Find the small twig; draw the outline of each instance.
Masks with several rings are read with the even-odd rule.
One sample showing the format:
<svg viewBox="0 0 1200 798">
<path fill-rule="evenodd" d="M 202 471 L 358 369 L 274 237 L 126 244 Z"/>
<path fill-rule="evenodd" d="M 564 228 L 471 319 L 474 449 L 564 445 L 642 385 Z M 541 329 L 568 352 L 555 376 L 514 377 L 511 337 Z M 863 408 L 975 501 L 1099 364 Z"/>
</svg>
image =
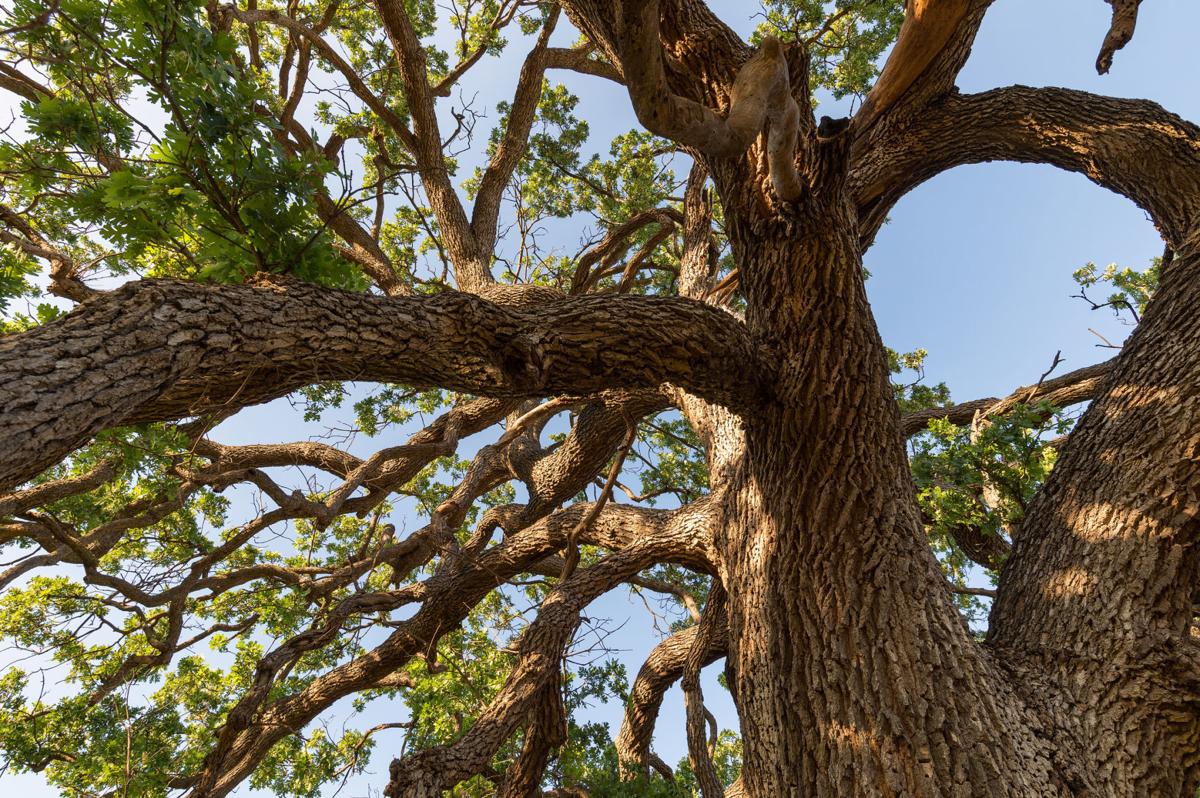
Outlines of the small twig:
<svg viewBox="0 0 1200 798">
<path fill-rule="evenodd" d="M 1056 353 L 1050 366 L 1040 377 L 1035 387 L 1035 391 L 1041 387 L 1047 376 L 1051 374 L 1063 360 L 1060 349 Z"/>
<path fill-rule="evenodd" d="M 1121 349 L 1121 346 L 1112 344 L 1111 342 L 1097 331 L 1092 328 L 1088 328 L 1088 331 L 1099 338 L 1104 343 L 1095 346 L 1113 349 Z"/>
</svg>

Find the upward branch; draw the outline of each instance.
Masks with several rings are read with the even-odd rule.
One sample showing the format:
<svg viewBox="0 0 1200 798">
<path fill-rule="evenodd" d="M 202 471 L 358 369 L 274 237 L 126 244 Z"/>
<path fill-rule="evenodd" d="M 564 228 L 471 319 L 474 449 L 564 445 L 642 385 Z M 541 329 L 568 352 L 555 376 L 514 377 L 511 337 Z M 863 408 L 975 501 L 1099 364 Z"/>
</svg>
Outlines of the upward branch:
<svg viewBox="0 0 1200 798">
<path fill-rule="evenodd" d="M 464 209 L 452 184 L 442 148 L 442 142 L 426 65 L 426 55 L 403 2 L 399 0 L 376 0 L 379 16 L 392 44 L 403 83 L 403 92 L 412 118 L 413 130 L 413 155 L 432 209 L 437 219 L 453 267 L 458 287 L 465 291 L 474 291 L 494 281 L 488 268 L 491 254 L 481 252 Z"/>
<path fill-rule="evenodd" d="M 543 80 L 548 63 L 546 52 L 550 36 L 553 32 L 559 16 L 556 6 L 548 17 L 535 45 L 522 66 L 505 131 L 480 179 L 471 221 L 472 231 L 481 250 L 491 250 L 495 247 L 502 196 L 528 147 L 529 138 L 541 97 Z"/>
<path fill-rule="evenodd" d="M 924 76 L 931 65 L 947 48 L 957 33 L 963 28 L 972 0 L 908 0 L 905 20 L 896 43 L 881 74 L 856 118 L 855 123 L 860 133 L 865 130 L 890 108 Z M 950 71 L 951 82 L 961 63 Z"/>
</svg>

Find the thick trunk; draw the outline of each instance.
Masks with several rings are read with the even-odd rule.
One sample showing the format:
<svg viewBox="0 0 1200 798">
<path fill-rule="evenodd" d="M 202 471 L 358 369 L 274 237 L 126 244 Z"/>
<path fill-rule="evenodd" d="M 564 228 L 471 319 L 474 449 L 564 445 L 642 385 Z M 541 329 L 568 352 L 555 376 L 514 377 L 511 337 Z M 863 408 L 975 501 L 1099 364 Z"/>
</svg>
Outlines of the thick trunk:
<svg viewBox="0 0 1200 798">
<path fill-rule="evenodd" d="M 1200 650 L 1191 631 L 1199 563 L 1195 543 L 1200 530 L 1200 328 L 1195 321 L 1200 304 L 1200 237 L 1194 237 L 1164 270 L 1161 285 L 1140 326 L 1123 349 L 1103 391 L 1076 428 L 1049 481 L 1032 503 L 1003 576 L 989 631 L 989 642 L 1024 684 L 1058 686 L 1046 692 L 1069 734 L 1077 740 L 1095 780 L 1116 795 L 1194 795 L 1200 775 Z"/>
<path fill-rule="evenodd" d="M 728 214 L 753 334 L 777 353 L 779 377 L 767 406 L 746 420 L 746 454 L 728 493 L 722 575 L 729 594 L 730 655 L 745 745 L 745 787 L 749 796 L 975 795 L 1071 795 L 1076 779 L 1039 721 L 959 618 L 920 526 L 882 346 L 865 297 L 855 223 L 845 203 L 827 200 L 824 208 L 813 202 L 802 225 L 749 221 L 735 209 Z"/>
</svg>

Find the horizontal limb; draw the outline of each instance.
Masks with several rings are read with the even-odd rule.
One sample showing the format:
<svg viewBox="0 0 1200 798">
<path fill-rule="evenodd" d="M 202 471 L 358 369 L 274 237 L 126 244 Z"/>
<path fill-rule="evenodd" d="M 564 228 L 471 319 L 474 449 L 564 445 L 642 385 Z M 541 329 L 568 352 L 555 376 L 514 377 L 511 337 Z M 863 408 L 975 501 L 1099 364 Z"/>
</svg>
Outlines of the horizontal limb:
<svg viewBox="0 0 1200 798">
<path fill-rule="evenodd" d="M 741 324 L 726 314 L 688 299 L 633 296 L 571 298 L 536 306 L 505 307 L 471 295 L 448 291 L 431 297 L 379 297 L 339 292 L 297 282 L 265 287 L 198 284 L 172 281 L 137 281 L 85 303 L 65 318 L 0 340 L 0 375 L 8 389 L 0 407 L 0 487 L 12 487 L 57 462 L 101 430 L 123 424 L 168 420 L 263 402 L 322 380 L 369 380 L 443 387 L 472 394 L 508 398 L 592 393 L 609 388 L 649 388 L 670 381 L 715 401 L 748 407 L 760 381 L 753 345 Z"/>
</svg>

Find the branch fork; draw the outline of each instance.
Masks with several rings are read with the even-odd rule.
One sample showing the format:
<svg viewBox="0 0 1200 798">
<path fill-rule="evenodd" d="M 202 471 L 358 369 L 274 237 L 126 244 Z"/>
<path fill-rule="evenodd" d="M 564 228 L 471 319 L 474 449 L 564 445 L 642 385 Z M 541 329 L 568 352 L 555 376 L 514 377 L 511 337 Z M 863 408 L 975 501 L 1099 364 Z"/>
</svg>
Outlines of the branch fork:
<svg viewBox="0 0 1200 798">
<path fill-rule="evenodd" d="M 767 125 L 767 154 L 772 183 L 780 198 L 788 203 L 800 199 L 803 187 L 795 162 L 799 138 L 801 110 L 792 93 L 792 83 L 783 43 L 773 37 L 766 37 L 758 51 L 741 67 L 732 87 L 729 113 L 723 120 L 715 111 L 695 101 L 674 94 L 668 86 L 663 51 L 659 39 L 660 3 L 625 1 L 623 14 L 622 61 L 630 97 L 639 121 L 651 131 L 712 157 L 733 158 L 745 154 Z"/>
</svg>

